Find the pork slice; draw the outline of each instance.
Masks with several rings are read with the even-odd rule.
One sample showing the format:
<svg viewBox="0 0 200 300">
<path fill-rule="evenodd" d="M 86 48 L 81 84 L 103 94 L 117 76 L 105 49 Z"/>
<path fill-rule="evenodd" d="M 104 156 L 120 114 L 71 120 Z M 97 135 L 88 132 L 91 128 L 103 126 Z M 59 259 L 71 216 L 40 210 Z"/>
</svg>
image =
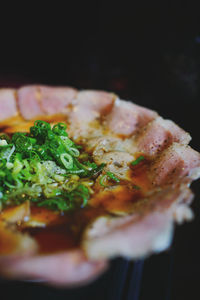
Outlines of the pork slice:
<svg viewBox="0 0 200 300">
<path fill-rule="evenodd" d="M 106 92 L 100 91 L 93 91 L 88 90 L 79 92 L 76 101 L 74 104 L 71 116 L 71 120 L 75 120 L 79 122 L 90 122 L 100 117 L 102 115 L 101 114 L 109 112 L 112 108 L 114 101 L 116 97 L 114 94 Z"/>
<path fill-rule="evenodd" d="M 105 123 L 111 131 L 115 133 L 120 135 L 129 136 L 136 132 L 138 129 L 146 124 L 157 116 L 157 113 L 151 110 L 137 105 L 133 103 L 121 100 L 117 100 L 111 112 L 107 117 L 105 121 Z"/>
<path fill-rule="evenodd" d="M 85 149 L 90 153 L 92 152 L 94 157 L 99 158 L 97 157 L 102 157 L 103 154 L 109 152 L 114 151 L 131 152 L 129 153 L 134 152 L 134 146 L 132 140 L 128 139 L 123 141 L 123 144 L 121 140 L 121 139 L 117 137 L 107 136 L 98 136 L 100 137 L 95 137 L 87 140 Z"/>
<path fill-rule="evenodd" d="M 102 131 L 99 123 L 94 121 L 99 121 L 100 117 L 108 113 L 112 108 L 116 97 L 114 94 L 106 92 L 98 91 L 87 90 L 79 92 L 77 97 L 75 101 L 73 101 L 73 105 L 72 110 L 69 116 L 69 120 L 70 124 L 69 131 L 70 136 L 72 136 L 76 139 L 78 137 L 86 137 L 86 138 L 90 137 L 94 134 L 96 136 L 98 135 L 98 130 Z"/>
<path fill-rule="evenodd" d="M 10 118 L 15 117 L 19 114 L 18 113 L 16 102 L 16 91 L 13 89 L 0 89 L 0 122 Z"/>
<path fill-rule="evenodd" d="M 173 122 L 169 120 L 164 120 L 163 118 L 159 117 L 149 123 L 141 130 L 136 138 L 136 143 L 139 151 L 144 153 L 147 155 L 153 156 L 154 155 L 166 148 L 171 144 L 174 142 L 177 142 L 183 144 L 188 144 L 191 139 L 190 135 L 178 126 Z"/>
<path fill-rule="evenodd" d="M 190 181 L 197 179 L 200 175 L 200 153 L 194 150 L 188 145 L 182 145 L 178 143 L 173 143 L 170 147 L 163 151 L 159 156 L 153 163 L 150 169 L 150 176 L 152 179 L 152 183 L 157 186 L 165 184 L 172 184 L 175 180 L 177 181 L 184 177 L 187 177 L 187 180 Z"/>
<path fill-rule="evenodd" d="M 71 286 L 82 285 L 94 280 L 105 270 L 107 266 L 107 262 L 104 260 L 87 261 L 89 260 L 84 255 L 82 250 L 78 250 L 74 249 L 76 250 L 66 252 L 49 255 L 44 255 L 28 257 L 17 257 L 4 260 L 0 260 L 0 273 L 9 278 L 26 279 L 38 280 L 42 280 L 49 284 L 57 286 Z"/>
<path fill-rule="evenodd" d="M 29 120 L 34 119 L 37 117 L 45 115 L 41 107 L 40 100 L 41 99 L 40 96 L 39 86 L 31 85 L 33 86 L 25 86 L 19 89 L 17 93 L 18 103 L 21 114 L 25 120 Z"/>
<path fill-rule="evenodd" d="M 121 149 L 122 146 L 123 148 L 122 142 L 121 144 L 121 139 L 115 137 L 103 136 L 98 136 L 100 137 L 96 137 L 88 139 L 87 143 L 86 144 L 86 151 L 90 151 L 88 152 L 94 151 L 98 151 L 98 149 L 102 151 L 107 152 L 113 150 Z"/>
<path fill-rule="evenodd" d="M 90 259 L 100 259 L 115 257 L 120 255 L 136 259 L 136 258 L 145 257 L 155 252 L 159 252 L 167 249 L 170 245 L 172 240 L 174 220 L 178 220 L 177 211 L 181 204 L 185 208 L 179 215 L 179 220 L 191 220 L 191 212 L 185 199 L 192 199 L 192 192 L 186 187 L 174 187 L 174 189 L 168 188 L 153 194 L 149 198 L 145 199 L 135 206 L 131 215 L 123 217 L 101 217 L 88 227 L 83 240 L 83 247 Z"/>
<path fill-rule="evenodd" d="M 117 227 L 110 232 L 100 237 L 90 239 L 86 237 L 84 245 L 88 256 L 93 259 L 109 257 L 116 257 L 122 255 L 131 258 L 136 258 L 143 257 L 154 252 L 159 252 L 166 249 L 170 245 L 173 231 L 172 222 L 170 217 L 167 213 L 165 214 L 152 213 L 151 215 L 147 216 L 141 221 L 136 223 L 123 225 L 121 228 Z M 107 222 L 104 226 L 109 226 Z"/>
<path fill-rule="evenodd" d="M 69 104 L 71 104 L 73 99 L 76 98 L 77 94 L 77 90 L 70 87 L 56 87 L 40 86 L 39 89 L 40 93 L 40 97 L 41 107 L 44 113 L 48 115 L 52 115 L 61 113 L 64 114 L 68 112 L 67 108 L 68 108 Z"/>
<path fill-rule="evenodd" d="M 103 155 L 95 155 L 93 154 L 94 161 L 98 164 L 104 163 L 107 165 L 104 167 L 104 171 L 109 171 L 113 173 L 122 179 L 127 179 L 129 178 L 129 174 L 128 176 L 127 172 L 130 168 L 130 163 L 135 159 L 134 155 L 129 154 L 128 152 L 116 151 L 110 151 L 110 152 L 102 154 Z"/>
</svg>

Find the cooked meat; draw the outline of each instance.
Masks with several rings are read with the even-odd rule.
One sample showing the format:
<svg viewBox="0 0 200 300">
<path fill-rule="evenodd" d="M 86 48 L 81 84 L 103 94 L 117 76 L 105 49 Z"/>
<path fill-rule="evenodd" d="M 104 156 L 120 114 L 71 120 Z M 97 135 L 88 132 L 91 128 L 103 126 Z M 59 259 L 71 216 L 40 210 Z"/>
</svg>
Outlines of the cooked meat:
<svg viewBox="0 0 200 300">
<path fill-rule="evenodd" d="M 146 124 L 157 116 L 157 113 L 153 111 L 129 102 L 121 100 L 117 100 L 111 112 L 107 117 L 105 122 L 109 129 L 110 130 L 114 133 L 126 136 L 129 136 L 138 130 L 138 129 Z"/>
<path fill-rule="evenodd" d="M 104 163 L 106 164 L 105 169 L 105 171 L 109 171 L 115 174 L 120 178 L 121 178 L 125 179 L 127 176 L 127 172 L 130 168 L 129 166 L 132 161 L 134 160 L 134 156 L 126 152 L 115 151 L 111 151 L 111 152 L 106 153 L 101 156 L 94 156 L 94 161 L 98 164 Z"/>
<path fill-rule="evenodd" d="M 84 91 L 78 92 L 72 88 L 39 86 L 39 85 L 21 87 L 18 91 L 4 89 L 0 91 L 0 121 L 4 121 L 21 114 L 23 121 L 19 118 L 15 125 L 7 126 L 5 132 L 26 131 L 36 118 L 45 119 L 51 120 L 51 115 L 62 114 L 68 125 L 67 131 L 74 140 L 82 142 L 85 150 L 91 154 L 93 161 L 97 164 L 105 163 L 106 165 L 94 184 L 94 194 L 90 197 L 89 207 L 73 212 L 61 220 L 61 214 L 52 211 L 35 209 L 27 202 L 19 206 L 5 209 L 0 214 L 0 273 L 11 278 L 22 278 L 41 279 L 55 285 L 69 286 L 82 284 L 92 280 L 106 269 L 108 259 L 120 255 L 132 258 L 146 257 L 152 253 L 161 251 L 169 247 L 172 240 L 173 230 L 175 221 L 180 224 L 193 218 L 193 214 L 189 206 L 193 197 L 189 184 L 200 176 L 200 154 L 188 146 L 191 136 L 171 121 L 159 117 L 156 112 L 126 101 L 121 100 L 111 93 L 98 91 Z M 42 252 L 37 234 L 38 230 L 54 230 L 54 236 L 62 226 L 62 236 L 69 235 L 70 247 L 56 253 Z M 31 236 L 26 233 L 30 228 Z M 75 235 L 74 240 L 70 238 Z"/>
<path fill-rule="evenodd" d="M 67 286 L 71 287 L 73 286 L 80 285 L 79 286 L 94 280 L 98 276 L 105 270 L 107 266 L 107 262 L 104 260 L 97 260 L 93 261 L 86 258 L 82 250 L 75 249 L 64 253 L 60 253 L 49 255 L 33 256 L 17 257 L 0 259 L 0 264 L 1 274 L 9 278 L 36 279 L 43 280 L 49 284 L 52 284 L 58 286 Z"/>
<path fill-rule="evenodd" d="M 76 89 L 65 87 L 58 87 L 52 88 L 54 87 L 38 86 L 26 86 L 18 89 L 18 100 L 20 111 L 22 115 L 25 120 L 29 120 L 46 115 L 52 115 L 61 113 L 63 114 L 67 113 L 67 108 L 72 101 L 76 97 L 77 93 Z"/>
<path fill-rule="evenodd" d="M 102 154 L 103 153 L 115 150 L 123 150 L 123 145 L 120 138 L 105 136 L 99 136 L 101 137 L 96 137 L 88 139 L 86 146 L 86 150 L 90 152 L 92 151 L 93 153 L 93 155 L 101 156 Z"/>
<path fill-rule="evenodd" d="M 172 145 L 160 154 L 160 155 L 152 165 L 150 172 L 153 179 L 153 184 L 159 186 L 167 183 L 172 185 L 176 181 L 180 180 L 181 177 L 183 181 L 186 175 L 190 183 L 194 179 L 198 178 L 200 175 L 200 154 L 187 145 L 181 145 L 177 143 L 173 143 Z"/>
<path fill-rule="evenodd" d="M 52 115 L 62 113 L 67 113 L 67 107 L 71 104 L 73 99 L 76 98 L 77 92 L 75 89 L 67 87 L 51 87 L 41 86 L 39 87 L 40 95 L 40 99 L 41 107 L 44 113 L 48 115 Z"/>
<path fill-rule="evenodd" d="M 91 136 L 98 136 L 98 129 L 101 133 L 100 123 L 99 125 L 99 119 L 104 115 L 110 112 L 113 106 L 116 97 L 114 94 L 105 92 L 97 91 L 83 91 L 78 93 L 78 95 L 76 99 L 73 103 L 72 111 L 69 115 L 69 122 L 70 124 L 69 129 L 69 133 L 74 139 L 83 138 Z"/>
<path fill-rule="evenodd" d="M 16 106 L 15 90 L 11 89 L 0 89 L 0 122 L 10 118 L 18 115 L 17 104 Z"/>
<path fill-rule="evenodd" d="M 184 203 L 185 199 L 191 199 L 192 195 L 190 190 L 185 187 L 184 189 L 177 186 L 173 189 L 169 188 L 163 189 L 162 191 L 155 193 L 145 200 L 139 205 L 135 205 L 131 216 L 121 217 L 106 217 L 97 219 L 94 223 L 89 226 L 84 236 L 83 245 L 86 252 L 90 258 L 95 259 L 111 257 L 115 257 L 121 255 L 132 258 L 137 258 L 149 255 L 153 252 L 159 252 L 169 247 L 172 239 L 174 218 L 180 223 L 183 219 L 191 219 L 191 210 L 187 207 L 188 203 Z M 180 213 L 180 206 L 186 210 Z"/>
<path fill-rule="evenodd" d="M 79 91 L 76 101 L 76 103 L 74 103 L 73 110 L 72 114 L 70 118 L 72 121 L 74 120 L 76 124 L 76 122 L 84 121 L 88 122 L 92 121 L 97 118 L 99 118 L 101 114 L 106 113 L 107 113 L 111 110 L 114 103 L 114 101 L 116 97 L 114 94 L 100 91 L 81 91 L 80 93 Z"/>
<path fill-rule="evenodd" d="M 170 120 L 164 120 L 163 118 L 159 117 L 153 121 L 147 124 L 141 131 L 136 138 L 136 143 L 139 151 L 140 151 L 148 155 L 152 156 L 163 150 L 169 146 L 172 142 L 176 142 L 186 144 L 188 144 L 191 139 L 190 135 L 183 130 Z"/>
<path fill-rule="evenodd" d="M 20 88 L 17 92 L 18 105 L 19 105 L 20 112 L 22 116 L 25 120 L 30 120 L 40 116 L 42 116 L 45 114 L 44 113 L 41 108 L 40 103 L 40 96 L 39 87 L 37 86 L 27 86 Z"/>
<path fill-rule="evenodd" d="M 102 135 L 104 136 L 100 136 L 88 139 L 85 146 L 86 147 L 86 151 L 91 152 L 92 152 L 94 157 L 96 158 L 100 157 L 105 153 L 113 151 L 120 151 L 125 152 L 134 153 L 134 151 L 137 151 L 136 145 L 134 143 L 131 139 L 124 139 L 122 144 L 121 138 L 107 135 Z"/>
</svg>

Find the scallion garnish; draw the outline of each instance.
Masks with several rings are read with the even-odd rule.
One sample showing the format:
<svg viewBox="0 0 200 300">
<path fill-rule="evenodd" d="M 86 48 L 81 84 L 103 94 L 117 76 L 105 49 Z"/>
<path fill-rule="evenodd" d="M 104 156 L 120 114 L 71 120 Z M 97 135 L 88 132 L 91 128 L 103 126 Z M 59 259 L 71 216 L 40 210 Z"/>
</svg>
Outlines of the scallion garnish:
<svg viewBox="0 0 200 300">
<path fill-rule="evenodd" d="M 92 191 L 86 179 L 88 178 L 91 186 L 93 178 L 101 173 L 106 164 L 97 165 L 90 159 L 88 155 L 85 155 L 80 146 L 75 144 L 68 136 L 65 123 L 58 123 L 51 128 L 50 124 L 44 121 L 35 121 L 28 134 L 16 132 L 10 139 L 7 135 L 0 135 L 0 207 L 10 204 L 20 203 L 27 200 L 34 202 L 39 206 L 44 206 L 53 209 L 65 211 L 79 207 L 85 207 Z M 81 157 L 86 158 L 81 161 Z"/>
<path fill-rule="evenodd" d="M 131 163 L 132 166 L 134 166 L 138 164 L 143 160 L 145 159 L 145 157 L 141 155 L 142 156 L 140 156 L 135 160 L 132 162 Z"/>
<path fill-rule="evenodd" d="M 106 187 L 108 186 L 104 184 L 105 181 L 107 177 L 107 175 L 102 175 L 99 182 L 102 187 Z"/>
<path fill-rule="evenodd" d="M 114 173 L 110 172 L 106 172 L 106 174 L 101 176 L 100 181 L 99 180 L 100 185 L 104 187 L 108 187 L 109 186 L 104 184 L 104 183 L 106 180 L 110 180 L 110 179 L 118 183 L 120 182 L 120 179 L 115 176 Z"/>
<path fill-rule="evenodd" d="M 120 179 L 115 176 L 114 173 L 110 172 L 107 172 L 106 174 L 109 178 L 118 183 L 120 182 Z"/>
</svg>

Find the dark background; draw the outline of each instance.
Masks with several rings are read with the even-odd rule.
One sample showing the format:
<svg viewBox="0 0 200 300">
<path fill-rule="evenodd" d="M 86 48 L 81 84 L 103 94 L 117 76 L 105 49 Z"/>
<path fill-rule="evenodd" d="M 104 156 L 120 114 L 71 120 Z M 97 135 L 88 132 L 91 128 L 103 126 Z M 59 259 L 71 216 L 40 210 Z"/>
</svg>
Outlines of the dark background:
<svg viewBox="0 0 200 300">
<path fill-rule="evenodd" d="M 31 2 L 23 7 L 15 9 L 13 4 L 6 10 L 1 9 L 0 44 L 0 86 L 18 86 L 29 83 L 38 83 L 56 85 L 69 85 L 82 89 L 88 88 L 108 90 L 119 94 L 121 98 L 130 99 L 139 104 L 157 110 L 162 116 L 173 120 L 186 130 L 190 132 L 193 138 L 191 144 L 196 150 L 200 151 L 200 135 L 199 130 L 200 112 L 199 108 L 200 66 L 200 30 L 198 6 L 192 1 L 188 1 L 186 5 L 181 1 L 160 1 L 160 5 L 151 1 L 138 1 L 115 3 L 103 1 L 90 4 L 82 1 L 81 4 L 75 1 L 71 3 L 66 2 L 66 8 L 58 3 L 49 4 L 45 7 Z M 200 182 L 195 182 L 192 186 L 196 196 L 193 206 L 196 217 L 192 223 L 184 225 L 176 229 L 173 245 L 170 251 L 160 255 L 151 257 L 144 262 L 143 274 L 141 284 L 140 300 L 151 299 L 165 299 L 180 300 L 189 299 L 200 299 L 199 283 L 200 273 L 200 245 L 199 238 L 200 208 L 199 200 L 200 194 Z M 19 299 L 23 299 L 23 290 L 43 299 L 64 299 L 64 292 L 50 295 L 50 289 L 38 290 L 36 286 L 26 285 L 16 283 L 14 291 Z M 98 298 L 97 285 L 102 289 L 101 282 L 106 280 L 101 278 L 99 283 L 88 287 L 92 296 Z M 90 299 L 82 292 L 76 295 L 77 299 Z M 9 284 L 5 283 L 1 285 L 5 294 Z M 72 295 L 67 294 L 69 299 L 74 299 Z M 9 293 L 5 299 L 10 299 Z"/>
</svg>

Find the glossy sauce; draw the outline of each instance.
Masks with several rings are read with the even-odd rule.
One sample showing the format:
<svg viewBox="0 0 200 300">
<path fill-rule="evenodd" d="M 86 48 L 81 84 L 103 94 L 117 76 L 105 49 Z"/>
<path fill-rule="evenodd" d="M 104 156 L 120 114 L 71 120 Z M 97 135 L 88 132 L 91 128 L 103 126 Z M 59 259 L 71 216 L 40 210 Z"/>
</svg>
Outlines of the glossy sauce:
<svg viewBox="0 0 200 300">
<path fill-rule="evenodd" d="M 4 121 L 0 122 L 0 131 L 6 133 L 11 134 L 15 132 L 25 132 L 29 131 L 30 127 L 34 125 L 34 121 L 37 120 L 43 120 L 48 122 L 52 124 L 65 121 L 66 123 L 66 115 L 61 114 L 57 114 L 55 115 L 39 116 L 34 120 L 27 121 L 23 119 L 23 118 L 19 116 L 15 117 L 10 118 L 12 119 L 7 119 Z"/>
<path fill-rule="evenodd" d="M 146 158 L 137 165 L 134 166 L 130 165 L 129 177 L 131 181 L 132 182 L 137 186 L 141 187 L 140 188 L 143 192 L 144 193 L 148 192 L 152 187 L 152 184 L 150 180 L 148 175 L 148 171 L 150 168 L 151 161 L 146 157 Z M 141 155 L 139 154 L 135 156 L 138 157 Z"/>
<path fill-rule="evenodd" d="M 78 209 L 70 212 L 62 213 L 34 206 L 31 206 L 31 212 L 29 220 L 25 222 L 18 222 L 17 229 L 23 233 L 27 233 L 35 239 L 39 246 L 39 253 L 43 254 L 59 252 L 79 247 L 82 241 L 83 233 L 87 226 L 97 218 L 104 215 L 112 214 L 125 214 L 133 212 L 135 204 L 142 200 L 149 189 L 150 185 L 147 175 L 147 170 L 149 162 L 146 160 L 135 166 L 130 168 L 129 175 L 130 181 L 125 181 L 121 180 L 119 185 L 112 185 L 106 188 L 98 187 L 93 197 L 89 200 L 89 204 L 87 207 Z M 16 242 L 12 234 L 10 238 L 6 232 L 2 231 L 0 226 L 0 252 L 3 253 L 9 252 L 12 247 L 15 248 Z M 8 208 L 4 210 L 9 210 L 12 208 Z"/>
<path fill-rule="evenodd" d="M 0 224 L 0 255 L 4 255 L 10 253 L 12 253 L 13 249 L 15 249 L 17 246 L 17 239 L 15 235 L 4 227 L 3 224 Z"/>
<path fill-rule="evenodd" d="M 79 247 L 82 240 L 83 233 L 87 226 L 97 218 L 104 215 L 113 214 L 125 214 L 133 212 L 134 208 L 134 205 L 144 198 L 145 194 L 151 187 L 147 174 L 149 163 L 147 159 L 146 159 L 135 166 L 130 166 L 130 170 L 128 172 L 128 180 L 121 180 L 119 184 L 114 183 L 107 187 L 103 188 L 97 184 L 97 187 L 94 194 L 89 201 L 88 207 L 69 212 L 63 214 L 43 208 L 32 206 L 30 220 L 22 223 L 18 225 L 18 230 L 23 233 L 27 233 L 35 239 L 39 246 L 39 253 L 53 253 Z M 23 122 L 23 123 L 9 127 L 3 131 L 6 132 L 11 133 L 18 131 L 27 131 L 34 122 Z M 0 248 L 10 249 L 13 245 L 11 240 L 6 244 L 1 242 L 3 234 L 0 229 Z M 62 121 L 64 116 L 58 117 L 55 121 Z"/>
<path fill-rule="evenodd" d="M 99 216 L 106 214 L 105 210 L 89 207 L 66 213 L 62 215 L 44 208 L 33 207 L 31 214 L 32 218 L 36 220 L 42 221 L 47 224 L 44 228 L 38 227 L 33 228 L 33 227 L 20 226 L 19 229 L 20 231 L 29 233 L 33 237 L 35 238 L 39 245 L 39 252 L 44 254 L 45 253 L 51 253 L 79 247 L 81 242 L 83 232 L 87 226 L 89 224 Z"/>
<path fill-rule="evenodd" d="M 106 190 L 98 194 L 90 200 L 90 202 L 92 206 L 97 208 L 101 207 L 107 211 L 118 214 L 124 213 L 128 213 L 130 212 L 133 205 L 135 203 L 141 199 L 143 195 L 142 191 L 134 187 L 134 185 L 128 184 L 126 185 L 121 185 L 113 189 L 111 188 L 110 190 Z"/>
<path fill-rule="evenodd" d="M 96 191 L 95 195 L 89 201 L 88 207 L 69 212 L 63 214 L 43 208 L 33 207 L 31 209 L 31 216 L 32 220 L 46 224 L 46 227 L 26 227 L 26 223 L 19 228 L 22 232 L 26 232 L 36 239 L 39 245 L 39 253 L 51 253 L 58 252 L 79 247 L 82 240 L 83 233 L 87 226 L 97 218 L 104 215 L 112 214 L 126 214 L 134 211 L 134 205 L 144 198 L 145 193 L 149 188 L 150 185 L 147 176 L 146 170 L 148 167 L 148 161 L 143 161 L 137 166 L 131 167 L 129 174 L 131 182 L 129 181 L 121 181 L 120 185 L 112 186 L 104 190 L 100 188 Z"/>
</svg>

